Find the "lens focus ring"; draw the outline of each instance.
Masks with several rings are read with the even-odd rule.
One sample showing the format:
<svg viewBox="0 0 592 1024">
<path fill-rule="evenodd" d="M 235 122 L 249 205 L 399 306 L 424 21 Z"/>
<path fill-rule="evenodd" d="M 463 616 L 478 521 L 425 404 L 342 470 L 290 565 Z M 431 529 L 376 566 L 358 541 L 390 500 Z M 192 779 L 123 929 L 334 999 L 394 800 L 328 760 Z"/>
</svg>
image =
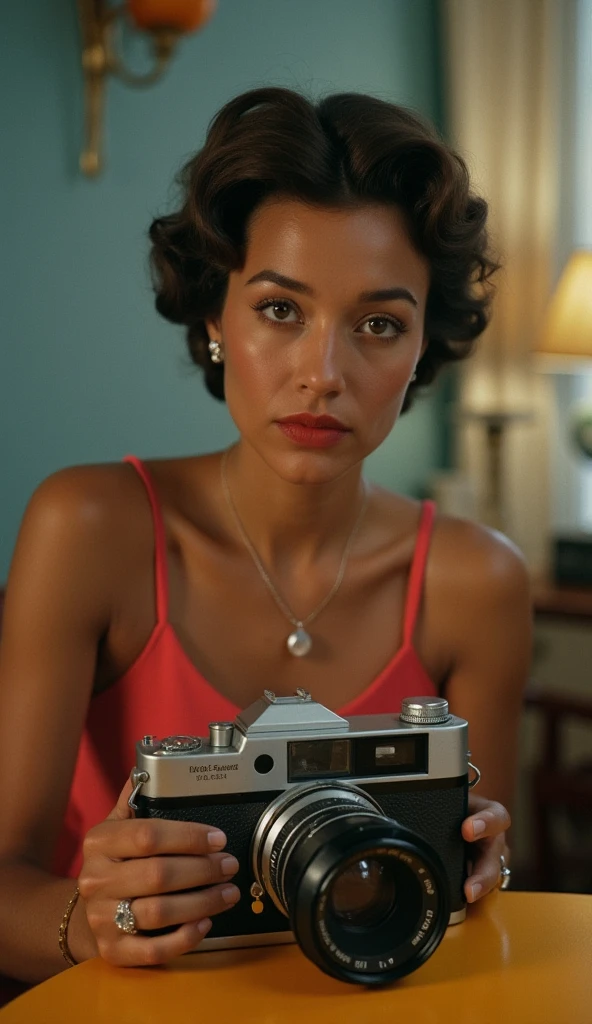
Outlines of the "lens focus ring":
<svg viewBox="0 0 592 1024">
<path fill-rule="evenodd" d="M 300 836 L 306 836 L 308 820 L 325 811 L 341 817 L 345 814 L 357 812 L 382 814 L 380 807 L 369 794 L 353 786 L 334 781 L 314 785 L 304 784 L 286 791 L 270 804 L 260 820 L 254 833 L 251 854 L 255 878 L 264 888 L 280 912 L 289 916 L 289 909 L 279 891 L 286 866 Z M 320 824 L 316 820 L 315 829 Z"/>
<path fill-rule="evenodd" d="M 284 887 L 284 880 L 287 863 L 297 844 L 306 837 L 312 836 L 316 830 L 326 822 L 341 818 L 344 814 L 355 814 L 362 810 L 366 813 L 374 809 L 360 806 L 359 802 L 355 802 L 349 796 L 342 798 L 337 797 L 317 801 L 312 804 L 307 804 L 294 813 L 286 822 L 274 841 L 270 854 L 269 869 L 269 881 L 286 912 L 289 913 Z"/>
</svg>

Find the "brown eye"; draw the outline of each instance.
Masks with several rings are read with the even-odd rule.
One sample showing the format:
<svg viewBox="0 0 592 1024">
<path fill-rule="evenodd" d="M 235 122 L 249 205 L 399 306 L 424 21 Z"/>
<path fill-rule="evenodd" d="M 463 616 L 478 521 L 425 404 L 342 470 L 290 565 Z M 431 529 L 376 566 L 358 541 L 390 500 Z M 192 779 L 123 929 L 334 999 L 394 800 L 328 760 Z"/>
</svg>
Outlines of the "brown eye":
<svg viewBox="0 0 592 1024">
<path fill-rule="evenodd" d="M 381 325 L 381 330 L 375 331 L 372 326 L 372 333 L 380 334 L 384 333 L 386 327 L 388 322 L 383 318 L 374 318 L 367 322 L 371 325 L 377 325 L 375 324 Z"/>
<path fill-rule="evenodd" d="M 363 334 L 371 334 L 372 336 L 389 342 L 394 341 L 408 329 L 405 324 L 393 317 L 389 316 L 371 316 L 362 325 L 364 328 L 369 327 L 369 331 L 362 331 Z M 374 329 L 376 325 L 379 329 Z"/>
<path fill-rule="evenodd" d="M 297 315 L 296 310 L 292 303 L 282 300 L 272 300 L 268 299 L 257 303 L 252 306 L 260 318 L 269 324 L 289 323 L 291 325 L 297 322 Z M 296 315 L 296 320 L 288 321 L 287 319 L 291 312 Z"/>
</svg>

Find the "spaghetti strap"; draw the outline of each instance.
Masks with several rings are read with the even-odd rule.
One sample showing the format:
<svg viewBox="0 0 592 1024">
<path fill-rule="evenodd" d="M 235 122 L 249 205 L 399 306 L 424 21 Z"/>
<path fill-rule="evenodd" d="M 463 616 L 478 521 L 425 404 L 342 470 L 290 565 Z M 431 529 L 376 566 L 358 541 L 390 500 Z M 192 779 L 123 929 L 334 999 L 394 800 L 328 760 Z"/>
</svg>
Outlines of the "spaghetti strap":
<svg viewBox="0 0 592 1024">
<path fill-rule="evenodd" d="M 122 460 L 131 464 L 137 472 L 144 484 L 149 498 L 152 513 L 154 532 L 154 552 L 156 609 L 157 621 L 160 626 L 168 619 L 168 582 L 166 537 L 162 515 L 154 483 L 147 468 L 140 459 L 133 455 L 126 455 Z"/>
<path fill-rule="evenodd" d="M 413 559 L 409 576 L 404 617 L 403 636 L 404 647 L 413 647 L 413 636 L 422 596 L 427 559 L 435 514 L 436 506 L 434 501 L 429 500 L 423 502 L 420 522 Z"/>
</svg>

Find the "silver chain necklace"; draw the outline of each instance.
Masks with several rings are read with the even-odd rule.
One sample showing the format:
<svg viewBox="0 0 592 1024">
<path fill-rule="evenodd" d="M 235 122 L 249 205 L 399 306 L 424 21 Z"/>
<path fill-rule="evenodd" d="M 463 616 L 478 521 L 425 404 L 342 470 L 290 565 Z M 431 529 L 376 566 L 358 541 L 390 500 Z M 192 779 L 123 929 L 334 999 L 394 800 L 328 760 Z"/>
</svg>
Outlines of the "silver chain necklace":
<svg viewBox="0 0 592 1024">
<path fill-rule="evenodd" d="M 331 589 L 318 607 L 302 620 L 296 618 L 274 586 L 258 554 L 246 532 L 232 498 L 227 480 L 226 467 L 229 450 L 225 450 L 221 463 L 221 478 L 224 495 L 242 539 L 254 562 L 262 579 L 282 612 L 296 628 L 287 638 L 286 645 L 289 652 L 296 657 L 302 657 L 309 653 L 312 646 L 312 638 L 304 627 L 320 614 L 338 591 L 344 576 L 347 560 L 367 506 L 368 496 L 366 485 L 364 483 L 364 496 L 361 508 L 345 546 L 336 579 Z"/>
</svg>

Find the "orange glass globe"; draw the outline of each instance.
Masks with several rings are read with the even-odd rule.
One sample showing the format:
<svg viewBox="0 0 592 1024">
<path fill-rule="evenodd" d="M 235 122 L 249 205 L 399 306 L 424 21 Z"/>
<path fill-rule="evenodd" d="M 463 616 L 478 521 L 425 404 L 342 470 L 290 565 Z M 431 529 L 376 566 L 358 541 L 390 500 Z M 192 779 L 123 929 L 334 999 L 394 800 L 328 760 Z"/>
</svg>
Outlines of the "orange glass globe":
<svg viewBox="0 0 592 1024">
<path fill-rule="evenodd" d="M 131 18 L 137 27 L 143 30 L 152 30 L 164 28 L 173 29 L 182 33 L 190 33 L 202 28 L 214 13 L 217 5 L 217 0 L 127 0 L 127 8 Z"/>
</svg>

